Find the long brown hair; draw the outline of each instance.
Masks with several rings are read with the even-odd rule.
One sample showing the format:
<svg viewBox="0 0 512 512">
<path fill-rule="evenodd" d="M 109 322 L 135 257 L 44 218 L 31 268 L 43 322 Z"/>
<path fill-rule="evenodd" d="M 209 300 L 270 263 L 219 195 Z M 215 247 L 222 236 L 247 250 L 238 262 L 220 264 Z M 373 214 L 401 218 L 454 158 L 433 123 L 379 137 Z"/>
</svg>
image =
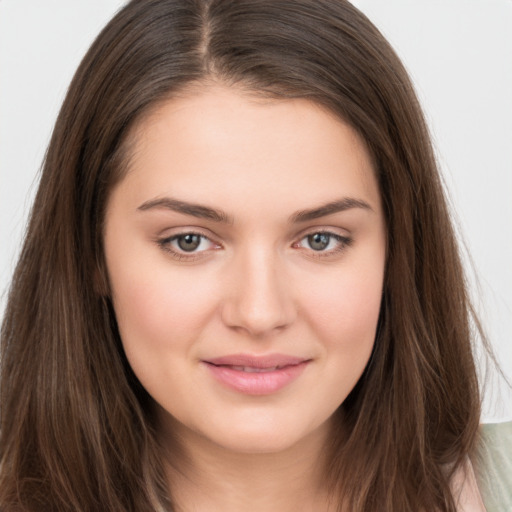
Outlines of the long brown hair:
<svg viewBox="0 0 512 512">
<path fill-rule="evenodd" d="M 374 351 L 364 374 L 338 412 L 341 435 L 333 437 L 327 474 L 334 493 L 355 512 L 455 511 L 448 480 L 476 443 L 480 409 L 479 392 L 472 352 L 472 315 L 459 255 L 425 122 L 409 79 L 394 51 L 367 18 L 345 0 L 133 0 L 115 16 L 94 42 L 75 75 L 58 118 L 47 153 L 22 252 L 13 279 L 2 329 L 1 377 L 0 508 L 7 511 L 172 511 L 172 500 L 163 477 L 149 397 L 132 372 L 124 356 L 104 274 L 102 226 L 108 193 L 121 177 L 130 154 L 130 132 L 151 108 L 188 86 L 212 79 L 276 98 L 306 98 L 331 110 L 361 133 L 373 158 L 384 206 L 388 232 L 388 256 L 381 313 Z"/>
</svg>

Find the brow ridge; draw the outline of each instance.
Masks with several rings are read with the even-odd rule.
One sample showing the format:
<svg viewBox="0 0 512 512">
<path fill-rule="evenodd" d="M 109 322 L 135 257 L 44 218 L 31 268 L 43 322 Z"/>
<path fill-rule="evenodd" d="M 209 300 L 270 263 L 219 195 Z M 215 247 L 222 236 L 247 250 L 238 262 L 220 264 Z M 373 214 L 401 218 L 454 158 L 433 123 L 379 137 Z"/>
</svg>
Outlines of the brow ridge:
<svg viewBox="0 0 512 512">
<path fill-rule="evenodd" d="M 145 202 L 137 208 L 140 211 L 146 211 L 154 209 L 166 209 L 187 215 L 210 220 L 222 223 L 233 223 L 232 219 L 226 212 L 199 204 L 187 202 L 167 197 L 149 200 Z M 315 208 L 302 210 L 296 212 L 290 216 L 289 222 L 294 223 L 299 223 L 314 220 L 329 215 L 356 208 L 373 211 L 372 207 L 364 200 L 348 197 L 333 201 Z"/>
<path fill-rule="evenodd" d="M 198 204 L 182 201 L 167 197 L 150 200 L 145 202 L 136 209 L 142 211 L 146 211 L 154 209 L 166 209 L 187 215 L 223 223 L 229 223 L 232 221 L 225 212 L 213 208 Z"/>
<path fill-rule="evenodd" d="M 351 209 L 358 208 L 370 211 L 373 211 L 372 207 L 366 201 L 356 198 L 346 197 L 341 199 L 333 201 L 315 208 L 303 210 L 294 213 L 290 218 L 290 222 L 294 223 L 298 223 L 317 219 L 329 215 L 345 211 Z"/>
</svg>

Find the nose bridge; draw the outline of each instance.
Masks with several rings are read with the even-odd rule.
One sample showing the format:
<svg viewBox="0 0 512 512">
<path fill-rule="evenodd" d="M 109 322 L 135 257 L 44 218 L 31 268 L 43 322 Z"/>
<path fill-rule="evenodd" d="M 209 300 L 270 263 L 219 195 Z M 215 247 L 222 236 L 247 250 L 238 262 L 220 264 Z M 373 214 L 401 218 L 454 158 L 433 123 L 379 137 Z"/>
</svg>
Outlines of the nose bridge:
<svg viewBox="0 0 512 512">
<path fill-rule="evenodd" d="M 284 263 L 273 248 L 259 244 L 252 245 L 236 255 L 231 268 L 231 289 L 228 294 L 228 298 L 224 306 L 224 321 L 231 327 L 243 329 L 254 335 L 262 335 L 276 329 L 282 328 L 290 324 L 294 316 L 294 311 L 290 283 L 286 282 Z"/>
</svg>

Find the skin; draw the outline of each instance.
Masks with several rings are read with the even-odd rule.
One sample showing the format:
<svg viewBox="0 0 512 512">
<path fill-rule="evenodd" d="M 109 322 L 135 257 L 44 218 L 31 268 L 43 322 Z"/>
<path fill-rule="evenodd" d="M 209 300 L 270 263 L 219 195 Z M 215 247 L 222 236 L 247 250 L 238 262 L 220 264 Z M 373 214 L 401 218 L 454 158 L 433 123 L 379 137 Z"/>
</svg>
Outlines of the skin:
<svg viewBox="0 0 512 512">
<path fill-rule="evenodd" d="M 111 194 L 106 213 L 104 244 L 111 291 L 125 353 L 137 377 L 155 401 L 164 446 L 180 445 L 168 467 L 170 484 L 180 510 L 269 511 L 328 510 L 327 498 L 321 482 L 322 451 L 329 437 L 333 414 L 356 384 L 368 361 L 374 342 L 382 292 L 386 254 L 386 230 L 378 186 L 367 148 L 351 127 L 308 100 L 264 100 L 246 92 L 216 85 L 169 100 L 141 122 L 135 133 L 133 157 L 127 173 Z M 298 378 L 275 393 L 254 396 L 231 389 L 214 378 L 203 360 L 238 353 L 261 355 L 277 353 L 299 357 L 309 361 Z M 224 222 L 173 210 L 163 198 L 202 205 L 224 212 Z M 297 221 L 297 213 L 348 198 L 355 199 L 350 208 Z M 204 237 L 195 251 L 184 253 L 176 236 L 193 232 Z M 307 235 L 327 232 L 328 246 L 319 250 Z"/>
</svg>

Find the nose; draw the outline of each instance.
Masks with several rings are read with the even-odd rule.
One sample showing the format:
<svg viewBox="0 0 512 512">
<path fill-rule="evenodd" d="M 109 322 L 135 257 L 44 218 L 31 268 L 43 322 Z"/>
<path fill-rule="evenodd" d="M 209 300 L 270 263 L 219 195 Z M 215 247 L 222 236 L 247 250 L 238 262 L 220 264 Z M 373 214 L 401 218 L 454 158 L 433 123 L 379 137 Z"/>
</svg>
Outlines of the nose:
<svg viewBox="0 0 512 512">
<path fill-rule="evenodd" d="M 288 327 L 294 320 L 296 315 L 291 284 L 287 279 L 283 268 L 284 264 L 271 250 L 262 249 L 241 254 L 233 261 L 229 271 L 230 275 L 228 280 L 229 284 L 225 300 L 222 307 L 222 319 L 225 324 L 232 329 L 244 331 L 254 337 L 262 337 Z"/>
</svg>

